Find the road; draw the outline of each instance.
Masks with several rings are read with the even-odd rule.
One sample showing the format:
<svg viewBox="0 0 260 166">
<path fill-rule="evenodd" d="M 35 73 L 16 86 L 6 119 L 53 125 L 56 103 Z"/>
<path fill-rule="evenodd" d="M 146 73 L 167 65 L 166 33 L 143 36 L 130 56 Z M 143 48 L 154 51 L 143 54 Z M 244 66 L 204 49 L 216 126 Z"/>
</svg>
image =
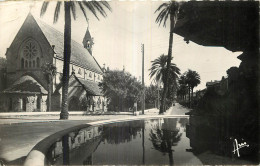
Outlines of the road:
<svg viewBox="0 0 260 166">
<path fill-rule="evenodd" d="M 23 164 L 24 158 L 37 143 L 44 138 L 56 132 L 66 128 L 84 123 L 90 122 L 91 121 L 81 120 L 73 121 L 62 121 L 50 122 L 38 123 L 40 122 L 34 123 L 19 123 L 7 125 L 1 125 L 0 128 L 0 135 L 1 139 L 0 144 L 0 154 L 1 160 L 5 160 L 5 163 L 19 165 Z"/>
<path fill-rule="evenodd" d="M 178 103 L 176 103 L 175 106 L 171 107 L 166 113 L 167 116 L 167 114 L 170 115 L 186 115 L 184 114 L 190 111 L 190 109 L 189 109 L 185 107 L 184 107 Z"/>
<path fill-rule="evenodd" d="M 86 123 L 93 121 L 122 118 L 123 119 L 129 117 L 134 117 L 131 115 L 104 115 L 100 116 L 71 116 L 69 120 L 56 120 L 60 118 L 54 116 L 44 117 L 21 117 L 6 119 L 0 119 L 0 159 L 6 163 L 12 165 L 22 165 L 27 155 L 34 146 L 40 141 L 50 135 L 67 128 Z M 183 115 L 189 111 L 181 106 L 181 105 L 177 104 L 168 110 L 165 114 L 167 115 L 171 114 L 178 115 Z M 148 117 L 152 115 L 158 115 L 159 110 L 155 109 L 149 109 L 151 110 L 146 110 L 145 115 L 140 115 Z"/>
</svg>

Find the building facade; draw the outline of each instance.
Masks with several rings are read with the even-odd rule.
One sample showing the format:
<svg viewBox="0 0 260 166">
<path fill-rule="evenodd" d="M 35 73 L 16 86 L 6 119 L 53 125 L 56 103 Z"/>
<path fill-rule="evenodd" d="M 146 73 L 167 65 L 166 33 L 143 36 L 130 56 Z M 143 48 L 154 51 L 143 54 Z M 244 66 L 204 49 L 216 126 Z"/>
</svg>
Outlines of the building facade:
<svg viewBox="0 0 260 166">
<path fill-rule="evenodd" d="M 7 66 L 5 72 L 1 72 L 1 95 L 0 100 L 1 110 L 19 112 L 24 111 L 28 112 L 39 111 L 44 112 L 47 110 L 48 102 L 48 95 L 50 92 L 52 102 L 51 111 L 60 111 L 61 105 L 62 86 L 61 82 L 63 66 L 63 51 L 64 36 L 61 32 L 46 24 L 40 20 L 36 19 L 29 13 L 23 24 L 6 52 Z M 68 99 L 70 111 L 77 111 L 81 110 L 88 111 L 94 111 L 98 110 L 102 111 L 106 111 L 105 100 L 99 88 L 98 83 L 102 81 L 103 77 L 103 72 L 100 66 L 96 60 L 92 55 L 92 51 L 93 41 L 88 29 L 85 36 L 84 36 L 82 45 L 73 40 L 71 42 L 71 51 L 70 72 Z M 42 68 L 44 65 L 52 63 L 56 68 L 56 75 L 52 77 L 52 81 L 48 81 L 48 78 Z"/>
</svg>

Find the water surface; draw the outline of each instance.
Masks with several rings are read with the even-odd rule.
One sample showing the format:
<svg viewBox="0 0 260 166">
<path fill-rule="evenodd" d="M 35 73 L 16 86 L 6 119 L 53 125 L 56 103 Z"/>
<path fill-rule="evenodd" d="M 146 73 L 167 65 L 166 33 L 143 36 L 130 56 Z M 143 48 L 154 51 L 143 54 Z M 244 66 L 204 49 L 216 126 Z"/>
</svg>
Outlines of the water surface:
<svg viewBox="0 0 260 166">
<path fill-rule="evenodd" d="M 185 165 L 189 164 L 198 165 L 202 164 L 198 158 L 191 152 L 185 150 L 191 148 L 189 138 L 186 137 L 186 125 L 188 122 L 188 118 L 162 118 L 160 119 L 153 119 L 141 120 L 108 124 L 102 126 L 98 126 L 86 128 L 70 133 L 62 138 L 54 144 L 53 144 L 48 153 L 48 160 L 49 164 L 89 165 L 122 164 L 145 164 L 149 165 L 150 164 Z"/>
</svg>

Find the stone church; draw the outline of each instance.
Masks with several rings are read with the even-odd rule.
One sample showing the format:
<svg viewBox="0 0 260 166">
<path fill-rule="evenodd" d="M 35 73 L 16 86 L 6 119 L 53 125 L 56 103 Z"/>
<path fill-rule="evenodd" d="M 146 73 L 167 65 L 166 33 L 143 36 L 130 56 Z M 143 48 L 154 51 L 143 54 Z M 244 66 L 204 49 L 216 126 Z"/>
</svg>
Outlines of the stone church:
<svg viewBox="0 0 260 166">
<path fill-rule="evenodd" d="M 0 72 L 1 78 L 0 107 L 1 111 L 26 112 L 44 112 L 47 110 L 48 100 L 48 93 L 51 93 L 51 111 L 61 111 L 61 102 L 62 86 L 61 82 L 63 66 L 63 52 L 64 34 L 48 25 L 40 20 L 35 18 L 29 13 L 23 24 L 6 52 L 7 66 L 4 72 Z M 68 93 L 69 111 L 106 111 L 106 103 L 105 99 L 102 95 L 101 90 L 97 84 L 103 80 L 103 70 L 92 55 L 93 40 L 88 29 L 83 39 L 83 44 L 80 44 L 73 40 L 71 42 L 71 56 L 70 69 L 71 73 L 69 81 L 69 91 Z M 52 81 L 48 81 L 48 78 L 42 68 L 45 64 L 53 64 L 56 68 L 56 74 L 52 77 Z"/>
</svg>

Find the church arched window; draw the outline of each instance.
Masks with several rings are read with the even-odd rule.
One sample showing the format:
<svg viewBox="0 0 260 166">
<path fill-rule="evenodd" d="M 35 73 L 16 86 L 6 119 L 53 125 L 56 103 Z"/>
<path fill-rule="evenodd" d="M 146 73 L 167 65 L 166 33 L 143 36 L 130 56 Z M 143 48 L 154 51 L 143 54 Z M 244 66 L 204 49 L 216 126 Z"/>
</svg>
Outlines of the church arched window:
<svg viewBox="0 0 260 166">
<path fill-rule="evenodd" d="M 79 67 L 78 74 L 80 74 L 81 76 L 82 73 L 80 68 Z"/>
<path fill-rule="evenodd" d="M 89 76 L 91 79 L 92 77 L 92 73 L 90 71 Z"/>
<path fill-rule="evenodd" d="M 24 58 L 22 58 L 21 61 L 21 68 L 24 69 Z"/>
<path fill-rule="evenodd" d="M 40 59 L 41 58 L 37 57 L 37 62 L 36 60 L 37 68 L 41 67 L 40 66 Z"/>
<path fill-rule="evenodd" d="M 26 59 L 25 64 L 25 68 L 28 68 L 28 61 Z"/>
<path fill-rule="evenodd" d="M 41 50 L 39 45 L 34 39 L 30 38 L 23 42 L 20 48 L 20 54 L 21 64 L 21 68 L 35 68 L 35 67 L 39 68 L 40 66 L 40 62 Z M 22 61 L 24 61 L 24 65 L 22 65 Z"/>
<path fill-rule="evenodd" d="M 91 41 L 87 41 L 87 49 L 89 49 L 91 47 L 90 42 Z"/>
</svg>

